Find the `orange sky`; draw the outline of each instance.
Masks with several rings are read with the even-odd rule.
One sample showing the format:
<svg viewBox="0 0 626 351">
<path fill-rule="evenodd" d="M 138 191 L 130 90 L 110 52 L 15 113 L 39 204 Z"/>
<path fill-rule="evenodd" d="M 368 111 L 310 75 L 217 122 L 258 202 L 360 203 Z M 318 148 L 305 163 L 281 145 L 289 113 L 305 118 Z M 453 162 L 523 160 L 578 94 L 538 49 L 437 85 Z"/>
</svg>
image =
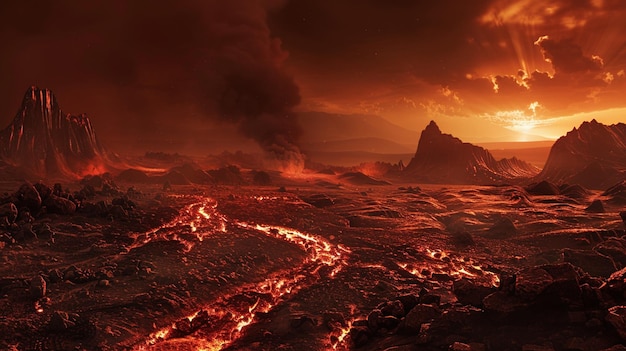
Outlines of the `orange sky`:
<svg viewBox="0 0 626 351">
<path fill-rule="evenodd" d="M 300 109 L 323 109 L 338 112 L 358 112 L 379 114 L 407 128 L 421 130 L 432 118 L 446 130 L 471 141 L 496 140 L 503 127 L 520 132 L 518 140 L 533 140 L 535 136 L 556 138 L 584 120 L 595 118 L 610 124 L 623 120 L 626 104 L 623 94 L 626 87 L 626 16 L 626 2 L 604 0 L 572 1 L 495 0 L 491 1 L 441 1 L 436 4 L 411 1 L 397 1 L 393 7 L 388 2 L 337 2 L 308 0 L 290 2 L 276 21 L 285 46 L 291 53 L 289 63 L 301 88 L 303 99 Z"/>
<path fill-rule="evenodd" d="M 490 0 L 390 1 L 368 0 L 183 0 L 171 3 L 137 0 L 29 2 L 10 0 L 0 2 L 0 42 L 3 48 L 0 58 L 0 123 L 9 124 L 27 87 L 33 84 L 53 90 L 65 112 L 89 114 L 101 138 L 113 145 L 184 145 L 206 140 L 207 132 L 222 124 L 238 126 L 239 132 L 269 150 L 277 146 L 289 148 L 302 133 L 293 119 L 293 111 L 378 114 L 405 128 L 419 131 L 434 119 L 444 131 L 472 142 L 556 138 L 583 121 L 594 118 L 607 124 L 621 121 L 626 111 L 626 20 L 626 3 L 620 0 Z"/>
</svg>

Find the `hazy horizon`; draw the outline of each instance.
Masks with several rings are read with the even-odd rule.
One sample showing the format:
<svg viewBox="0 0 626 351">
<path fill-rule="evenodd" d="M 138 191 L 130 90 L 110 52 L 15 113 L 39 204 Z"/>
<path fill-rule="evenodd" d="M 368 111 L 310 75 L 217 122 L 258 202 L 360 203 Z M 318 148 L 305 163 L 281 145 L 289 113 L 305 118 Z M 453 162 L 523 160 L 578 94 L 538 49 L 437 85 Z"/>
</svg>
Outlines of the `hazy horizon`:
<svg viewBox="0 0 626 351">
<path fill-rule="evenodd" d="M 307 111 L 364 116 L 375 115 L 417 135 L 433 119 L 443 131 L 472 143 L 554 140 L 586 120 L 594 119 L 606 124 L 618 123 L 626 113 L 626 103 L 620 94 L 626 86 L 626 52 L 623 45 L 625 4 L 610 1 L 548 2 L 485 0 L 468 3 L 453 2 L 425 3 L 403 1 L 392 8 L 379 2 L 283 1 L 252 1 L 225 3 L 218 1 L 149 4 L 113 1 L 101 6 L 62 1 L 40 6 L 11 0 L 1 3 L 0 37 L 6 54 L 0 60 L 0 124 L 6 127 L 15 116 L 25 89 L 32 85 L 53 90 L 65 113 L 88 113 L 101 140 L 118 151 L 136 151 L 137 147 L 208 151 L 234 147 L 259 148 L 268 152 L 297 152 L 297 145 L 306 134 L 295 115 Z"/>
</svg>

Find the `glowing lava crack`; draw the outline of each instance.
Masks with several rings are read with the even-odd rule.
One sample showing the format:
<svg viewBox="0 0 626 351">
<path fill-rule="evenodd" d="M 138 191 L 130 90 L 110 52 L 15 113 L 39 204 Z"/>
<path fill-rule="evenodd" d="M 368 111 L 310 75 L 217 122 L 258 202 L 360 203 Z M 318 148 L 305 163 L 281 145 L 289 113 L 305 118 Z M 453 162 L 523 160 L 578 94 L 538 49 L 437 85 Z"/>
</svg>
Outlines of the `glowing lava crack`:
<svg viewBox="0 0 626 351">
<path fill-rule="evenodd" d="M 195 242 L 181 235 L 186 231 L 190 234 L 195 234 L 197 241 L 202 241 L 207 236 L 216 231 L 226 232 L 227 219 L 217 211 L 217 202 L 210 198 L 196 197 L 201 200 L 186 206 L 176 218 L 170 222 L 147 232 L 134 235 L 135 243 L 128 249 L 132 249 L 145 244 L 151 241 L 162 240 L 177 240 L 184 244 L 188 253 L 193 247 Z"/>
<path fill-rule="evenodd" d="M 189 251 L 195 244 L 179 234 L 182 229 L 194 234 L 198 241 L 217 231 L 227 231 L 226 223 L 239 228 L 255 232 L 299 246 L 308 256 L 300 266 L 275 272 L 262 281 L 241 286 L 235 292 L 225 295 L 194 314 L 150 335 L 149 339 L 134 349 L 137 350 L 221 350 L 239 338 L 243 329 L 252 323 L 258 314 L 267 312 L 287 298 L 287 296 L 315 283 L 322 276 L 332 279 L 346 264 L 346 256 L 351 251 L 340 245 L 335 245 L 318 236 L 302 232 L 291 228 L 234 221 L 230 221 L 217 211 L 217 203 L 208 197 L 187 206 L 175 220 L 151 231 L 136 236 L 136 245 L 141 245 L 153 240 L 181 240 Z M 335 347 L 345 336 L 343 330 L 341 335 L 336 335 L 337 340 L 328 346 Z"/>
</svg>

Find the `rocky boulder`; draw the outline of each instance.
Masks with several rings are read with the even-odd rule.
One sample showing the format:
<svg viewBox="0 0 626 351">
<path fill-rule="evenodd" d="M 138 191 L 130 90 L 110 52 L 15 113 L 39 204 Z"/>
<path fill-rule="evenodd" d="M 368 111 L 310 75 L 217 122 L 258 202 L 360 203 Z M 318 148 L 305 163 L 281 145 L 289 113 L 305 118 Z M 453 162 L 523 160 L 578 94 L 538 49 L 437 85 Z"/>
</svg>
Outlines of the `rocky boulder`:
<svg viewBox="0 0 626 351">
<path fill-rule="evenodd" d="M 76 204 L 68 199 L 54 195 L 50 195 L 43 203 L 45 206 L 48 213 L 52 213 L 56 214 L 65 215 L 73 214 L 76 210 Z"/>
</svg>

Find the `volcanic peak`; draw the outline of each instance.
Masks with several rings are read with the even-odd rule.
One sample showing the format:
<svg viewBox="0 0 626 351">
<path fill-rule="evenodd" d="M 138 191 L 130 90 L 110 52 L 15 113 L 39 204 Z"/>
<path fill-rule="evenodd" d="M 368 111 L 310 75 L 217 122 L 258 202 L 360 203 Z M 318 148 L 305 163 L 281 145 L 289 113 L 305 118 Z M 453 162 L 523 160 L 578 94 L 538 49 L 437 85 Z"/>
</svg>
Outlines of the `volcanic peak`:
<svg viewBox="0 0 626 351">
<path fill-rule="evenodd" d="M 422 132 L 415 155 L 406 168 L 404 173 L 410 176 L 413 180 L 436 183 L 471 184 L 489 184 L 511 180 L 512 178 L 530 177 L 536 174 L 539 170 L 526 162 L 515 159 L 507 159 L 496 161 L 490 153 L 484 148 L 467 143 L 449 134 L 442 133 L 437 124 L 432 120 Z"/>
<path fill-rule="evenodd" d="M 31 86 L 25 93 L 21 106 L 11 124 L 0 132 L 0 157 L 6 162 L 23 170 L 28 174 L 40 176 L 72 175 L 79 176 L 90 172 L 95 168 L 102 170 L 104 163 L 104 151 L 97 139 L 89 118 L 84 114 L 76 115 L 64 114 L 51 90 Z"/>
<path fill-rule="evenodd" d="M 578 128 L 574 128 L 556 141 L 551 150 L 546 164 L 539 177 L 554 182 L 568 183 L 574 181 L 581 182 L 581 185 L 592 188 L 602 189 L 625 178 L 626 162 L 626 124 L 622 123 L 607 125 L 597 122 L 595 119 L 589 122 L 583 122 Z M 595 171 L 600 169 L 603 171 L 594 175 Z"/>
</svg>

